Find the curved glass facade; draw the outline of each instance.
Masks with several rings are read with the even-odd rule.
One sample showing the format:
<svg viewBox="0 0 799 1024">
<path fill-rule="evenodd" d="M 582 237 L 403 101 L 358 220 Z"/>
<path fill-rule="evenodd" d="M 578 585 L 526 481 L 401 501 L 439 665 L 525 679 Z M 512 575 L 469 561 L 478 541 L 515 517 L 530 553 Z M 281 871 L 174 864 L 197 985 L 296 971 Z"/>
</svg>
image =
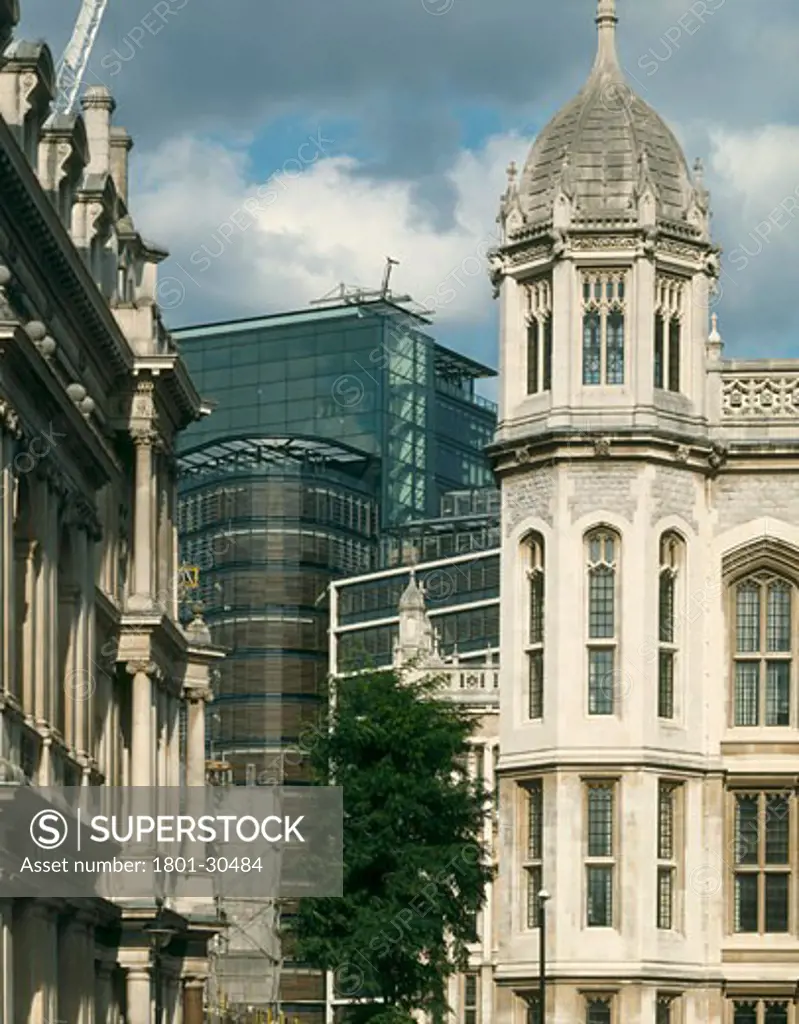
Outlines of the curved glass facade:
<svg viewBox="0 0 799 1024">
<path fill-rule="evenodd" d="M 199 569 L 199 585 L 192 598 L 200 600 L 214 641 L 230 652 L 221 667 L 209 720 L 209 746 L 212 757 L 230 762 L 235 782 L 266 782 L 277 776 L 287 783 L 302 781 L 305 771 L 300 758 L 280 758 L 280 751 L 297 745 L 301 736 L 317 719 L 322 686 L 328 674 L 326 589 L 332 579 L 374 568 L 377 555 L 378 502 L 370 493 L 370 458 L 329 444 L 269 445 L 269 460 L 256 458 L 266 442 L 238 440 L 225 457 L 222 444 L 188 452 L 182 457 L 183 489 L 180 513 L 183 561 Z"/>
</svg>

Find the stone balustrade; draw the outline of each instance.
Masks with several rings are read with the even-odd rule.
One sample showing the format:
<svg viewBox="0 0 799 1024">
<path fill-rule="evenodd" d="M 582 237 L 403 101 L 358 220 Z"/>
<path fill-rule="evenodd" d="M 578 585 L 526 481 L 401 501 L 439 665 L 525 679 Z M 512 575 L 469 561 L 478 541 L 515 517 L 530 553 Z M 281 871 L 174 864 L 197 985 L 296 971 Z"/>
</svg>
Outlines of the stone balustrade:
<svg viewBox="0 0 799 1024">
<path fill-rule="evenodd" d="M 768 369 L 753 370 L 745 369 L 723 370 L 721 374 L 721 419 L 726 420 L 741 420 L 753 422 L 768 420 L 799 420 L 799 363 L 792 361 L 790 365 L 783 368 L 776 364 Z"/>
<path fill-rule="evenodd" d="M 485 705 L 499 707 L 499 665 L 492 662 L 486 664 L 466 665 L 455 662 L 430 671 L 443 682 L 442 696 L 461 703 Z"/>
</svg>

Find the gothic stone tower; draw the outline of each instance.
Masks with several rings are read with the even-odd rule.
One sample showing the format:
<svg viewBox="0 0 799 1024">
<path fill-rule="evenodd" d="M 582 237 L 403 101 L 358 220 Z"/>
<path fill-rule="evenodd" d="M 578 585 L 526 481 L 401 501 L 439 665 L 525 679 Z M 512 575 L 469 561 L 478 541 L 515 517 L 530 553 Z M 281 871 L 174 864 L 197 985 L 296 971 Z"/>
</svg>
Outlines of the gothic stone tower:
<svg viewBox="0 0 799 1024">
<path fill-rule="evenodd" d="M 797 648 L 799 637 L 799 362 L 725 361 L 715 319 L 709 332 L 709 300 L 720 263 L 709 233 L 709 200 L 698 161 L 692 175 L 672 131 L 628 86 L 616 56 L 616 0 L 598 0 L 598 57 L 583 89 L 538 136 L 518 182 L 512 166 L 499 217 L 503 239 L 493 258 L 493 278 L 501 305 L 501 408 L 493 456 L 503 495 L 500 739 L 500 833 L 495 1010 L 500 1024 L 540 1021 L 539 951 L 540 889 L 548 890 L 546 1022 L 602 1024 L 799 1024 L 793 1000 L 799 961 L 799 860 Z"/>
</svg>

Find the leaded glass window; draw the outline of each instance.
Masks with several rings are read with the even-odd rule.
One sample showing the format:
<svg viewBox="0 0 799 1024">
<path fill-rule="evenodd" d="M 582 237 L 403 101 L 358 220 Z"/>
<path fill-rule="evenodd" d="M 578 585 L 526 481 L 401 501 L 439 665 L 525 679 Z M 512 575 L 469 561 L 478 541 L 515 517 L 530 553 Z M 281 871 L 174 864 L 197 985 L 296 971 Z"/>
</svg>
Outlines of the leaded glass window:
<svg viewBox="0 0 799 1024">
<path fill-rule="evenodd" d="M 527 394 L 534 394 L 551 390 L 552 384 L 553 341 L 552 298 L 551 282 L 547 277 L 530 283 L 526 288 L 527 354 Z"/>
<path fill-rule="evenodd" d="M 748 933 L 787 933 L 790 927 L 791 871 L 791 795 L 786 792 L 736 793 L 734 800 L 734 874 L 733 905 L 734 931 Z"/>
<path fill-rule="evenodd" d="M 734 726 L 790 726 L 792 717 L 792 698 L 794 589 L 791 583 L 767 573 L 761 573 L 739 583 L 733 588 L 734 608 L 733 720 Z"/>
<path fill-rule="evenodd" d="M 618 540 L 614 533 L 604 530 L 597 530 L 589 534 L 586 540 L 588 563 L 588 714 L 593 715 L 611 715 L 615 713 L 616 693 L 618 597 L 617 592 Z"/>
<path fill-rule="evenodd" d="M 614 922 L 615 836 L 615 783 L 596 782 L 587 784 L 586 877 L 586 922 L 589 927 L 612 927 Z"/>
<path fill-rule="evenodd" d="M 582 377 L 584 385 L 623 385 L 625 380 L 625 272 L 618 270 L 608 271 L 586 271 L 583 276 L 583 372 Z"/>
</svg>

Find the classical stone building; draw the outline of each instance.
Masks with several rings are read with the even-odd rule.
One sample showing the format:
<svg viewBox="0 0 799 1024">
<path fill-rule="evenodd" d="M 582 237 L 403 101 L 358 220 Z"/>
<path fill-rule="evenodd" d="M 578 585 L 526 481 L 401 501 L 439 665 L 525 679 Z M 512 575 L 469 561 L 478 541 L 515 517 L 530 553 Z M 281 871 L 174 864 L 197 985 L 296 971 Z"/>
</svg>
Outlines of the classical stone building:
<svg viewBox="0 0 799 1024">
<path fill-rule="evenodd" d="M 616 56 L 616 0 L 599 0 L 597 60 L 584 88 L 539 134 L 519 179 L 512 169 L 501 209 L 502 240 L 492 268 L 501 306 L 501 408 L 493 456 L 503 495 L 500 724 L 500 834 L 495 1015 L 500 1024 L 541 1021 L 539 959 L 540 889 L 548 891 L 546 1021 L 617 1024 L 795 1024 L 799 949 L 799 804 L 797 799 L 799 610 L 799 361 L 727 361 L 709 304 L 720 263 L 710 235 L 709 201 L 698 163 L 691 172 L 671 130 L 628 86 Z"/>
<path fill-rule="evenodd" d="M 155 299 L 157 265 L 166 254 L 140 237 L 127 208 L 127 163 L 131 137 L 109 123 L 115 103 L 103 87 L 89 88 L 80 117 L 53 114 L 54 65 L 47 45 L 9 40 L 19 14 L 16 0 L 0 0 L 0 587 L 0 797 L 11 799 L 16 785 L 163 785 L 204 784 L 204 708 L 212 663 L 220 656 L 200 620 L 184 632 L 177 623 L 176 476 L 172 452 L 176 434 L 202 413 L 201 401 L 163 324 Z M 163 1024 L 200 1024 L 209 938 L 219 929 L 213 915 L 181 906 L 40 898 L 0 902 L 0 1021 L 4 1024 Z"/>
</svg>

